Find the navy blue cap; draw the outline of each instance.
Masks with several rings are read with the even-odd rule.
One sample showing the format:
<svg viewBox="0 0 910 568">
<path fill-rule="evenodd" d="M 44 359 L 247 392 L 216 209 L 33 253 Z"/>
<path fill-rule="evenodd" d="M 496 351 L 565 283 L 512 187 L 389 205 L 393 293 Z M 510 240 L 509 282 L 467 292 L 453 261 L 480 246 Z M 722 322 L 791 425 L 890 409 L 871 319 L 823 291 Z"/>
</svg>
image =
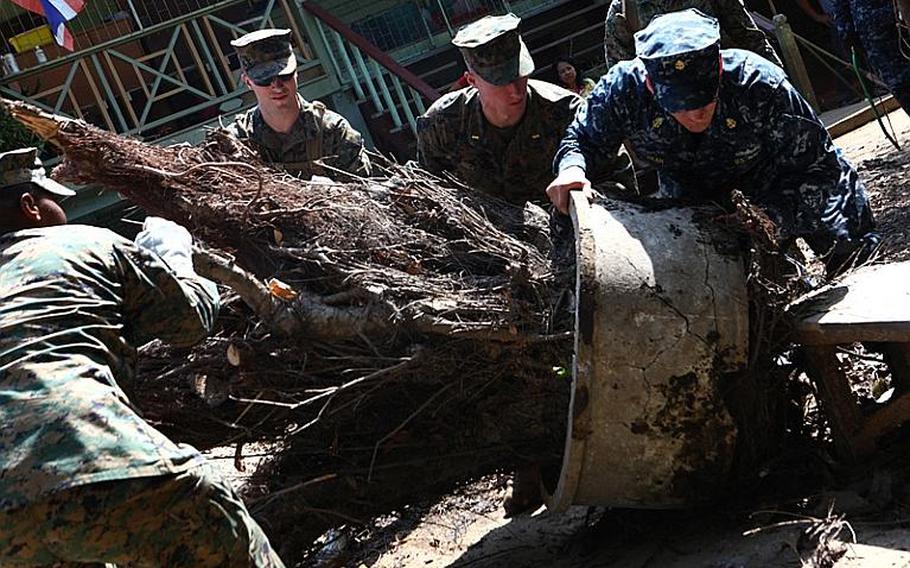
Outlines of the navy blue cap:
<svg viewBox="0 0 910 568">
<path fill-rule="evenodd" d="M 705 106 L 716 98 L 720 77 L 719 69 L 720 39 L 720 30 L 718 21 L 696 9 L 688 9 L 655 17 L 646 28 L 634 34 L 636 54 L 643 62 L 654 89 L 657 102 L 669 112 L 698 109 Z"/>
</svg>

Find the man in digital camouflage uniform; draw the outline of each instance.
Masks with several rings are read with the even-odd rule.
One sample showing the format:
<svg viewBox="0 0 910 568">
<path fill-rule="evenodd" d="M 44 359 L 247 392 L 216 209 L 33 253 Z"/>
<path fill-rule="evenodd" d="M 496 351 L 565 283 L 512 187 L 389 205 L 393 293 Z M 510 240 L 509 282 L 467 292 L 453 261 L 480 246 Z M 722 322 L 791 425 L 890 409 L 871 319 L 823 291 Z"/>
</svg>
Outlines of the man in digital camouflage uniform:
<svg viewBox="0 0 910 568">
<path fill-rule="evenodd" d="M 609 154 L 628 138 L 637 154 L 657 165 L 661 192 L 666 196 L 723 203 L 735 188 L 766 211 L 785 237 L 804 237 L 818 254 L 830 254 L 829 267 L 837 265 L 855 251 L 870 251 L 878 241 L 863 184 L 852 166 L 837 148 L 810 106 L 789 83 L 782 70 L 750 52 L 737 49 L 721 50 L 718 21 L 694 9 L 659 16 L 635 36 L 638 58 L 615 65 L 600 81 L 569 129 L 553 163 L 558 176 L 546 191 L 559 210 L 567 211 L 568 191 L 587 187 L 586 165 L 603 153 Z"/>
<path fill-rule="evenodd" d="M 746 49 L 762 56 L 780 67 L 782 63 L 765 35 L 757 26 L 741 0 L 611 0 L 605 23 L 605 56 L 608 69 L 620 61 L 630 60 L 635 57 L 634 33 L 643 28 L 657 15 L 693 8 L 714 17 L 719 21 L 721 37 L 721 47 Z M 627 4 L 629 10 L 635 10 L 635 14 L 626 14 Z"/>
<path fill-rule="evenodd" d="M 864 49 L 869 61 L 905 112 L 910 113 L 910 47 L 903 40 L 910 38 L 910 33 L 905 30 L 903 36 L 898 27 L 897 11 L 894 0 L 833 0 L 830 7 L 836 31 L 845 46 Z"/>
<path fill-rule="evenodd" d="M 501 16 L 488 16 L 462 28 L 453 40 L 466 61 L 469 87 L 445 95 L 435 102 L 418 121 L 418 161 L 425 169 L 438 174 L 449 173 L 468 186 L 515 203 L 544 198 L 544 191 L 551 177 L 549 164 L 565 131 L 583 100 L 576 94 L 552 84 L 528 78 L 534 70 L 534 62 L 518 31 L 520 18 L 512 14 Z M 635 189 L 635 181 L 628 155 L 614 151 L 612 156 L 603 155 L 596 166 L 597 174 L 621 183 L 628 189 Z"/>
<path fill-rule="evenodd" d="M 262 532 L 228 484 L 212 471 L 193 447 L 174 443 L 143 420 L 132 408 L 120 386 L 134 379 L 137 347 L 154 338 L 186 347 L 200 340 L 211 330 L 220 303 L 216 286 L 193 272 L 190 235 L 184 228 L 159 218 L 149 218 L 134 244 L 105 229 L 77 225 L 69 226 L 58 200 L 74 193 L 46 177 L 33 148 L 0 153 L 0 424 L 0 566 L 72 566 L 101 563 L 155 567 L 283 567 Z"/>
<path fill-rule="evenodd" d="M 314 175 L 336 178 L 339 170 L 361 176 L 370 175 L 370 162 L 365 152 L 362 137 L 342 116 L 328 109 L 320 102 L 307 102 L 297 91 L 297 61 L 290 43 L 290 29 L 264 29 L 249 33 L 231 42 L 240 59 L 243 81 L 255 95 L 258 103 L 257 107 L 237 116 L 228 130 L 258 153 L 265 162 L 279 164 L 290 173 L 309 180 Z"/>
</svg>

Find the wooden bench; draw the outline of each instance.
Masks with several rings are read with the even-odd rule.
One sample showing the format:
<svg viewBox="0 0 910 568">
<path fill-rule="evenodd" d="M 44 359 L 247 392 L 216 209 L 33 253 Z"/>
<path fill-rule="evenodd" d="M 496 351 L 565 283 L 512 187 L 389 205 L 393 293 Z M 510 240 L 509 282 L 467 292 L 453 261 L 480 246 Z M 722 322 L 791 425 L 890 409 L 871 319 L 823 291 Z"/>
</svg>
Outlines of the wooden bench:
<svg viewBox="0 0 910 568">
<path fill-rule="evenodd" d="M 836 283 L 811 293 L 794 304 L 789 311 L 794 317 L 794 342 L 801 344 L 808 375 L 817 386 L 821 403 L 830 424 L 838 453 L 845 459 L 857 459 L 874 451 L 879 437 L 910 419 L 910 262 L 861 267 Z M 881 351 L 890 370 L 894 393 L 889 401 L 868 412 L 862 410 L 851 390 L 848 378 L 837 356 L 837 346 L 856 342 L 874 343 L 877 351 Z"/>
</svg>

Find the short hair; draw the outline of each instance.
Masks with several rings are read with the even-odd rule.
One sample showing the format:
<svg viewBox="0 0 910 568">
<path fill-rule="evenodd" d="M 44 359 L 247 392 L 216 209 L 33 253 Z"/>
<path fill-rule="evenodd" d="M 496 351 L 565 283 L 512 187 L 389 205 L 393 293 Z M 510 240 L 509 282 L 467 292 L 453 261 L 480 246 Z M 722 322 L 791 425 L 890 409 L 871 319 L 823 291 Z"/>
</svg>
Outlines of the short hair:
<svg viewBox="0 0 910 568">
<path fill-rule="evenodd" d="M 47 192 L 32 182 L 28 181 L 0 188 L 0 207 L 5 208 L 13 206 L 18 206 L 19 201 L 24 193 L 31 193 L 37 195 Z"/>
<path fill-rule="evenodd" d="M 553 64 L 552 70 L 556 80 L 556 85 L 562 85 L 558 67 L 560 63 L 566 63 L 572 66 L 576 72 L 576 84 L 581 85 L 586 77 L 583 73 L 583 71 L 574 58 L 567 56 L 561 56 L 556 58 Z"/>
</svg>

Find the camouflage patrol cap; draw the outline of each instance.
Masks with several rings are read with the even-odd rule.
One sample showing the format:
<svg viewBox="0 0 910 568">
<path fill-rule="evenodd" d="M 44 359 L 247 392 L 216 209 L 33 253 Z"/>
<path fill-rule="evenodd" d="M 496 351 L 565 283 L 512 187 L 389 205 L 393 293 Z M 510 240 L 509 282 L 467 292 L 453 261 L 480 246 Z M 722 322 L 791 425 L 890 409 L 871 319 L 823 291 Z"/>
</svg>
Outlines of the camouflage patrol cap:
<svg viewBox="0 0 910 568">
<path fill-rule="evenodd" d="M 651 20 L 648 26 L 635 34 L 636 54 L 643 62 L 653 86 L 657 102 L 669 112 L 698 109 L 715 100 L 719 86 L 720 76 L 720 30 L 718 21 L 696 9 L 688 9 L 658 16 Z"/>
<path fill-rule="evenodd" d="M 57 196 L 64 197 L 75 195 L 74 191 L 47 177 L 36 148 L 31 147 L 0 153 L 0 193 L 7 187 L 30 182 L 38 186 L 42 189 Z"/>
<path fill-rule="evenodd" d="M 297 61 L 290 43 L 291 30 L 287 29 L 262 29 L 244 35 L 230 42 L 237 52 L 243 72 L 253 81 L 259 83 L 267 83 L 277 76 L 293 73 L 297 67 Z"/>
<path fill-rule="evenodd" d="M 506 85 L 521 77 L 529 76 L 534 70 L 534 62 L 527 47 L 521 38 L 518 29 L 521 18 L 510 13 L 502 16 L 487 16 L 460 29 L 452 41 L 460 50 L 469 69 L 487 82 L 496 85 Z"/>
</svg>

